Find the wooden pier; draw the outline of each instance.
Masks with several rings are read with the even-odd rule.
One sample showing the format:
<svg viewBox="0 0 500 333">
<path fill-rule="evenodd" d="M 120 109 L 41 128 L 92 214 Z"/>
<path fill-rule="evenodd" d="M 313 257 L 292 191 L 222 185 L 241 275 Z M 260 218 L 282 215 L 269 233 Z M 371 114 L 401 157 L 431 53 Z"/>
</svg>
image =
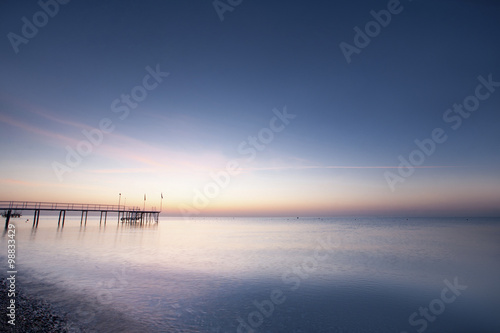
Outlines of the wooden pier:
<svg viewBox="0 0 500 333">
<path fill-rule="evenodd" d="M 118 223 L 136 223 L 140 224 L 147 223 L 158 223 L 160 211 L 154 210 L 147 210 L 136 207 L 128 207 L 120 205 L 83 204 L 73 203 L 32 202 L 12 201 L 0 201 L 0 211 L 3 211 L 2 216 L 6 217 L 5 229 L 7 229 L 11 218 L 20 216 L 22 211 L 34 211 L 33 222 L 33 228 L 38 227 L 40 213 L 43 211 L 59 211 L 58 226 L 64 227 L 66 212 L 81 212 L 81 218 L 80 225 L 87 223 L 88 212 L 100 212 L 100 225 L 102 222 L 106 223 L 108 213 L 116 213 Z"/>
</svg>

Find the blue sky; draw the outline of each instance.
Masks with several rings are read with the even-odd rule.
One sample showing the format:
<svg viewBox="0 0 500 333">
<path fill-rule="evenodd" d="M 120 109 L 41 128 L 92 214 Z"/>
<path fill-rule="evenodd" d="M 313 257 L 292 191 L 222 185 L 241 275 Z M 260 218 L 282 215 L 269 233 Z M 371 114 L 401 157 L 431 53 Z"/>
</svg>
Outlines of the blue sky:
<svg viewBox="0 0 500 333">
<path fill-rule="evenodd" d="M 474 93 L 480 76 L 500 82 L 500 5 L 494 1 L 401 1 L 399 14 L 391 14 L 391 21 L 348 63 L 338 44 L 344 42 L 354 45 L 355 27 L 363 28 L 374 19 L 370 13 L 388 9 L 388 1 L 287 1 L 245 1 L 224 14 L 222 22 L 210 1 L 106 1 L 73 1 L 58 5 L 59 11 L 15 52 L 7 34 L 22 36 L 23 16 L 33 24 L 33 15 L 42 10 L 37 2 L 5 1 L 0 6 L 0 29 L 4 37 L 0 47 L 0 140 L 1 200 L 63 201 L 115 203 L 122 192 L 128 204 L 141 205 L 144 193 L 148 193 L 148 205 L 159 206 L 160 193 L 164 193 L 166 212 L 176 216 L 187 206 L 198 214 L 231 215 L 499 215 L 500 91 L 492 92 L 455 131 L 443 119 L 445 111 Z M 400 176 L 398 155 L 407 158 L 416 148 L 414 141 L 429 138 L 434 128 L 442 128 L 448 137 L 413 173 L 391 188 L 386 180 L 387 171 Z M 74 149 L 87 138 L 81 132 L 95 130 L 106 117 L 114 128 L 72 169 L 59 178 L 54 170 L 54 162 L 64 165 L 68 146 Z M 249 162 L 237 147 L 269 125 L 276 109 L 282 112 L 284 108 L 295 117 Z M 142 85 L 150 67 L 168 73 L 124 119 L 110 107 L 114 100 Z M 205 205 L 195 205 L 196 193 L 214 181 L 210 174 L 224 171 L 228 161 L 238 161 L 243 171 L 230 177 L 229 184 L 218 189 Z"/>
</svg>

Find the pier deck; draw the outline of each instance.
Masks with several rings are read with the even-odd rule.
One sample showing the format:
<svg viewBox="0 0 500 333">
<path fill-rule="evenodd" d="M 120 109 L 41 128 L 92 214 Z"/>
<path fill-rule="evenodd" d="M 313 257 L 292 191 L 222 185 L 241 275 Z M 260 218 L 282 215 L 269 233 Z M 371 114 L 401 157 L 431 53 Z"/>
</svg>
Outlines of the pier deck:
<svg viewBox="0 0 500 333">
<path fill-rule="evenodd" d="M 116 213 L 118 223 L 148 223 L 153 222 L 158 223 L 160 211 L 156 210 L 151 210 L 141 209 L 137 207 L 129 207 L 122 205 L 85 204 L 75 203 L 34 202 L 33 202 L 13 201 L 0 201 L 0 211 L 3 211 L 6 219 L 5 228 L 8 228 L 10 218 L 13 217 L 23 211 L 34 211 L 33 222 L 33 227 L 37 227 L 39 222 L 40 211 L 59 211 L 58 228 L 61 224 L 64 226 L 66 211 L 76 211 L 81 212 L 81 218 L 80 225 L 87 222 L 88 212 L 100 212 L 100 223 L 102 223 L 104 217 L 104 223 L 106 223 L 108 213 Z"/>
</svg>

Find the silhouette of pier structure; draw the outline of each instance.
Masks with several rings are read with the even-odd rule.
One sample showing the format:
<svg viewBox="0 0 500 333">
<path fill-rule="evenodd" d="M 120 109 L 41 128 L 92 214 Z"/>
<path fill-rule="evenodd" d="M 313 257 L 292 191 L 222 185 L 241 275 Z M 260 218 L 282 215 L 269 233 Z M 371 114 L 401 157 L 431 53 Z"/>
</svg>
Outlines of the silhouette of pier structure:
<svg viewBox="0 0 500 333">
<path fill-rule="evenodd" d="M 81 212 L 80 226 L 84 223 L 86 225 L 89 212 L 100 212 L 100 225 L 102 222 L 106 223 L 108 213 L 116 213 L 118 223 L 133 223 L 141 224 L 154 222 L 158 224 L 160 211 L 156 210 L 151 210 L 141 209 L 137 207 L 127 207 L 123 205 L 84 204 L 74 203 L 33 202 L 13 201 L 0 201 L 0 211 L 3 211 L 2 216 L 6 217 L 5 226 L 7 230 L 11 218 L 20 217 L 22 211 L 33 211 L 33 228 L 38 226 L 41 211 L 59 211 L 58 225 L 64 227 L 66 212 Z"/>
</svg>

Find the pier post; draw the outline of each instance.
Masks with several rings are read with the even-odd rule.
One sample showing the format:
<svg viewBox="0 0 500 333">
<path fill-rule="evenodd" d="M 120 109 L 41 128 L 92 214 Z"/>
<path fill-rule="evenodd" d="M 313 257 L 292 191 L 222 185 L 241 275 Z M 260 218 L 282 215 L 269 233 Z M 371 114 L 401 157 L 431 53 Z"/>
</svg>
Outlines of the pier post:
<svg viewBox="0 0 500 333">
<path fill-rule="evenodd" d="M 65 220 L 65 216 L 66 212 L 65 210 L 61 210 L 59 214 L 58 225 L 58 229 L 61 223 L 62 220 L 62 227 L 64 227 Z"/>
<path fill-rule="evenodd" d="M 58 225 L 58 227 L 59 229 L 60 225 L 62 214 L 63 211 L 61 210 L 59 214 Z"/>
<path fill-rule="evenodd" d="M 40 211 L 36 210 L 34 212 L 33 222 L 33 226 L 31 227 L 36 227 L 37 225 L 37 219 L 39 212 Z"/>
<path fill-rule="evenodd" d="M 11 215 L 11 210 L 7 210 L 6 220 L 5 225 L 5 230 L 9 228 L 8 227 Z"/>
</svg>

